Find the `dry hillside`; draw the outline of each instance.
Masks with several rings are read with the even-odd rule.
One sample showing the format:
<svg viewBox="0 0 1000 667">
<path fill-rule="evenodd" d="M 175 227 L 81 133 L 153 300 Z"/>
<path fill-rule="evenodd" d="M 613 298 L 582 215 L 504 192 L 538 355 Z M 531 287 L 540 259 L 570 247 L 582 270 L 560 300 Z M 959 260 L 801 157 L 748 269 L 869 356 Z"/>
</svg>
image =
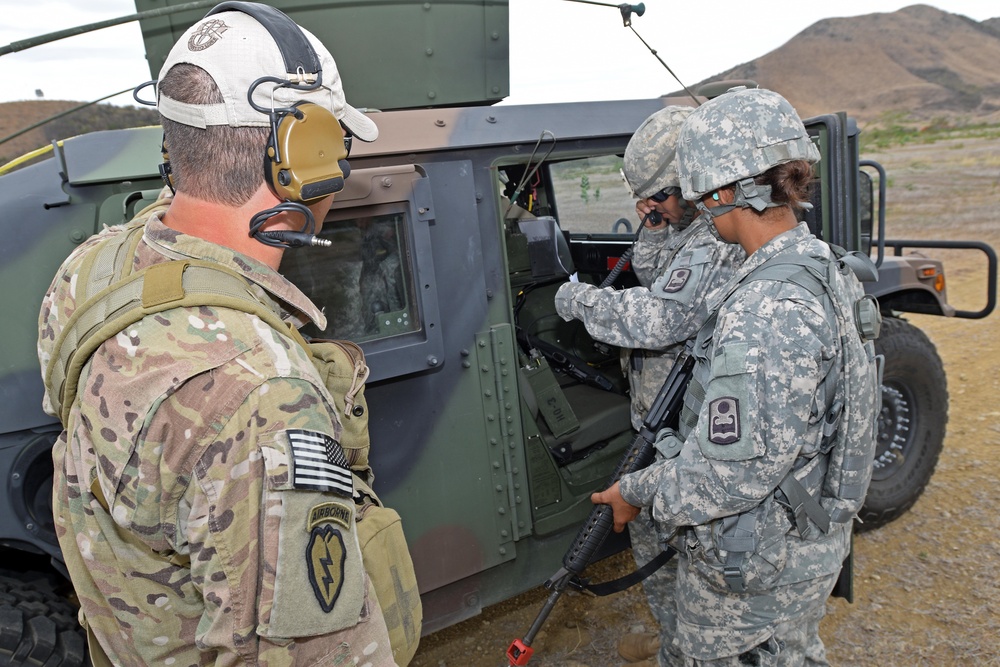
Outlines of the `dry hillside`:
<svg viewBox="0 0 1000 667">
<path fill-rule="evenodd" d="M 159 123 L 158 116 L 154 110 L 103 104 L 97 104 L 85 108 L 30 131 L 0 145 L 0 166 L 34 149 L 48 145 L 52 140 L 68 138 L 92 131 L 133 127 Z M 37 100 L 0 103 L 0 139 L 7 137 L 40 121 L 83 104 L 77 101 Z"/>
<path fill-rule="evenodd" d="M 753 61 L 738 66 L 702 82 L 745 77 L 784 94 L 804 117 L 835 110 L 845 110 L 865 124 L 885 118 L 887 114 L 902 112 L 918 120 L 944 117 L 953 122 L 1000 122 L 1000 17 L 981 22 L 924 5 L 915 5 L 890 13 L 878 13 L 855 17 L 823 19 L 804 30 L 781 47 Z"/>
</svg>

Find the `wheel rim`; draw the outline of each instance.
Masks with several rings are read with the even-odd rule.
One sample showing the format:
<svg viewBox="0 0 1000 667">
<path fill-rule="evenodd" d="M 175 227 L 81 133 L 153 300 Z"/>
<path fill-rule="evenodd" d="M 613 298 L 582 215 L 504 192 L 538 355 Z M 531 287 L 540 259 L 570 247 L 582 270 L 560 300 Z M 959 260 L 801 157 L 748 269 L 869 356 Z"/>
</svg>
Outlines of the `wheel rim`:
<svg viewBox="0 0 1000 667">
<path fill-rule="evenodd" d="M 878 421 L 878 430 L 873 468 L 872 481 L 878 481 L 887 479 L 897 472 L 905 464 L 914 439 L 915 427 L 911 420 L 912 408 L 915 402 L 912 394 L 903 384 L 888 382 L 882 385 L 882 406 Z"/>
</svg>

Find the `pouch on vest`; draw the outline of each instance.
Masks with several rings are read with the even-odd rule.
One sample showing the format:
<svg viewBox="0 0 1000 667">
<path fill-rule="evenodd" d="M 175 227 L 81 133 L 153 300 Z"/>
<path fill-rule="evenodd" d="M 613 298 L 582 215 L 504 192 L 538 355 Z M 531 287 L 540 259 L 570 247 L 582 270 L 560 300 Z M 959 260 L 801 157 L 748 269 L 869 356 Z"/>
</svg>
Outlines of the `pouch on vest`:
<svg viewBox="0 0 1000 667">
<path fill-rule="evenodd" d="M 312 340 L 308 343 L 314 365 L 333 399 L 343 430 L 339 441 L 352 470 L 368 482 L 372 481 L 368 458 L 370 447 L 368 409 L 364 393 L 364 386 L 369 374 L 363 352 L 357 344 L 343 340 Z"/>
<path fill-rule="evenodd" d="M 342 426 L 340 444 L 355 474 L 357 535 L 365 570 L 370 578 L 386 624 L 395 661 L 401 666 L 409 663 L 417 649 L 422 629 L 422 607 L 414 569 L 398 513 L 393 509 L 385 507 L 371 488 L 372 472 L 368 464 L 370 445 L 368 409 L 363 386 L 369 374 L 362 349 L 353 342 L 341 340 L 313 340 L 308 343 L 313 362 L 332 397 Z"/>
<path fill-rule="evenodd" d="M 422 623 L 422 606 L 414 569 L 399 515 L 395 510 L 385 507 L 370 488 L 356 476 L 355 481 L 361 501 L 357 508 L 357 531 L 365 569 L 372 581 L 387 628 L 394 659 L 402 667 L 411 661 L 419 645 Z"/>
</svg>

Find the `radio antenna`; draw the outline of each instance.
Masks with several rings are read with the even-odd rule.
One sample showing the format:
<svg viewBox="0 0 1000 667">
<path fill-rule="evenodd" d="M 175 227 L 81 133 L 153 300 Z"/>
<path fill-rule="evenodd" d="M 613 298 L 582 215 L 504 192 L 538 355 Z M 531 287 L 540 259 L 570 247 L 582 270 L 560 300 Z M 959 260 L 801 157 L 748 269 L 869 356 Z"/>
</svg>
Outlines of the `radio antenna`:
<svg viewBox="0 0 1000 667">
<path fill-rule="evenodd" d="M 633 27 L 631 18 L 633 13 L 638 16 L 642 16 L 645 11 L 645 6 L 643 2 L 635 5 L 625 3 L 621 4 L 614 4 L 599 2 L 592 0 L 565 0 L 563 1 L 602 6 L 619 8 L 622 18 L 624 27 L 628 27 L 677 82 L 692 99 L 695 102 L 696 106 L 701 104 L 700 100 L 693 93 L 679 78 L 659 55 L 657 51 L 650 46 Z"/>
</svg>

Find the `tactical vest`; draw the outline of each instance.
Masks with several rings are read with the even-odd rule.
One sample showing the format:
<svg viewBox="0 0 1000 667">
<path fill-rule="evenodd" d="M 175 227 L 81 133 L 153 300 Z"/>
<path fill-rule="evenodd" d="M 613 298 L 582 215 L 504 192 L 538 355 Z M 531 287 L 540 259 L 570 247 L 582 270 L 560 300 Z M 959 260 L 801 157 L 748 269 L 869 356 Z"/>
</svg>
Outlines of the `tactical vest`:
<svg viewBox="0 0 1000 667">
<path fill-rule="evenodd" d="M 881 397 L 882 356 L 876 356 L 873 342 L 879 333 L 881 317 L 876 300 L 847 278 L 851 272 L 862 282 L 877 280 L 877 269 L 868 257 L 856 252 L 848 252 L 831 244 L 834 260 L 798 255 L 784 257 L 780 255 L 756 269 L 730 288 L 719 303 L 724 303 L 740 287 L 757 280 L 793 283 L 819 298 L 826 312 L 826 319 L 835 327 L 840 349 L 840 364 L 834 363 L 817 390 L 829 399 L 824 417 L 820 453 L 809 459 L 801 456 L 774 492 L 775 500 L 791 512 L 795 526 L 803 540 L 817 535 L 816 529 L 828 534 L 832 523 L 851 522 L 862 507 L 871 478 L 877 432 L 877 419 L 868 419 L 869 410 L 858 410 L 857 399 L 871 396 L 875 402 L 874 415 L 878 414 Z M 724 518 L 716 546 L 724 555 L 725 578 L 733 592 L 745 591 L 744 566 L 760 542 L 757 533 L 759 506 L 742 514 Z M 684 437 L 695 427 L 706 392 L 696 374 L 689 387 L 681 417 L 680 434 Z M 718 310 L 706 324 L 697 338 L 699 344 L 705 345 L 712 336 L 718 315 Z"/>
<path fill-rule="evenodd" d="M 342 427 L 340 443 L 354 476 L 357 530 L 364 565 L 383 611 L 398 610 L 384 615 L 396 663 L 407 665 L 417 650 L 422 620 L 422 608 L 414 570 L 398 513 L 384 506 L 370 486 L 368 410 L 363 388 L 369 373 L 361 348 L 351 341 L 306 341 L 292 323 L 285 322 L 269 301 L 257 296 L 249 281 L 234 270 L 213 262 L 190 259 L 165 261 L 134 272 L 134 257 L 143 233 L 145 216 L 141 213 L 119 233 L 107 236 L 86 255 L 77 274 L 76 295 L 78 306 L 57 339 L 44 376 L 52 404 L 67 431 L 72 430 L 71 410 L 77 395 L 80 376 L 89 359 L 104 342 L 149 315 L 177 308 L 206 306 L 236 310 L 254 315 L 304 348 L 329 392 Z M 109 507 L 97 479 L 90 489 L 104 508 Z M 107 659 L 92 633 L 88 636 L 96 660 Z M 177 566 L 187 566 L 184 557 L 176 555 L 166 559 Z"/>
</svg>

